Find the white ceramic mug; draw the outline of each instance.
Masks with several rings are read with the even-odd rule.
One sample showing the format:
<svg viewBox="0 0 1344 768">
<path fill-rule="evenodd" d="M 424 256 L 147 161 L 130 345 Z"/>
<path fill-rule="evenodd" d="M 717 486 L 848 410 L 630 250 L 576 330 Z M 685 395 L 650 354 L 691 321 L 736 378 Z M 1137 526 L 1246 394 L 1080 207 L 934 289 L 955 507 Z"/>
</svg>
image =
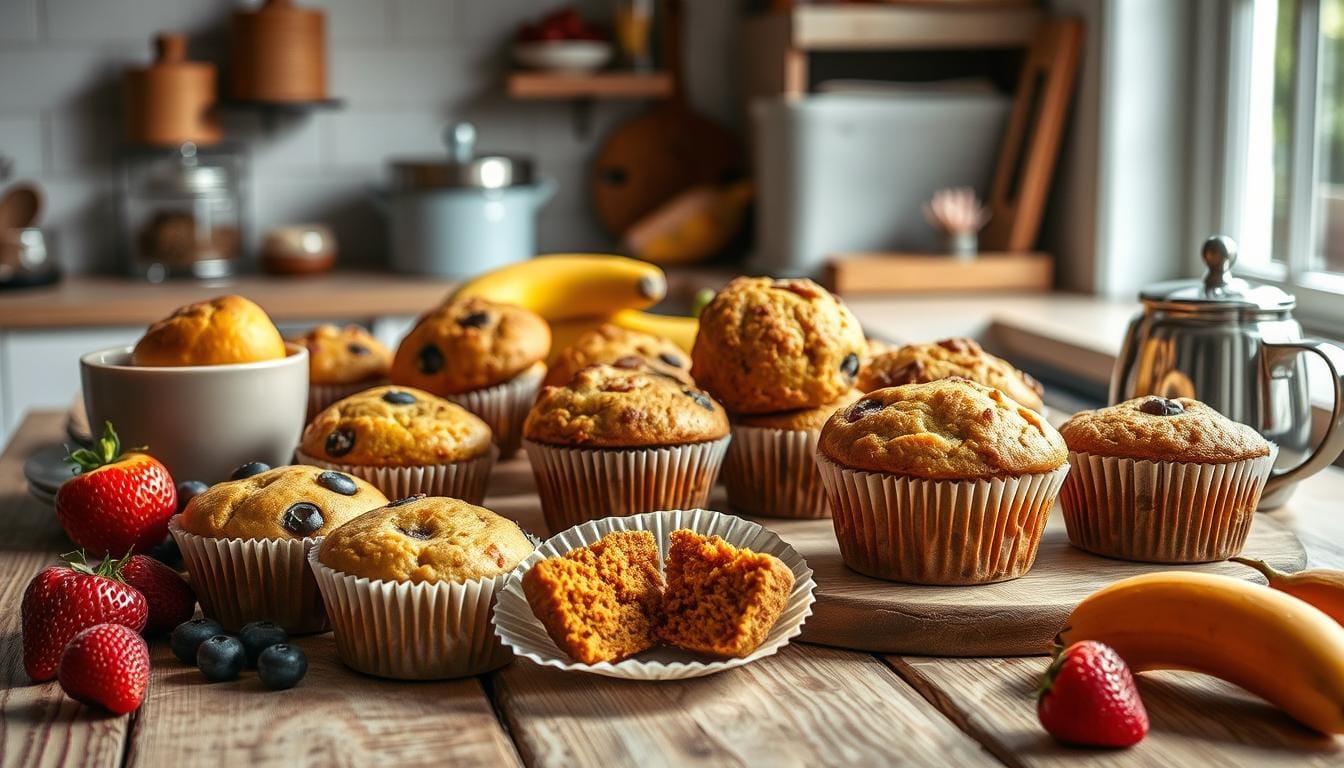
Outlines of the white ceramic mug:
<svg viewBox="0 0 1344 768">
<path fill-rule="evenodd" d="M 147 452 L 164 463 L 176 481 L 197 480 L 211 483 L 226 479 L 233 470 L 245 462 L 260 461 L 275 466 L 289 464 L 305 423 L 308 388 L 308 351 L 302 346 L 286 343 L 286 358 L 252 363 L 199 366 L 155 367 L 130 365 L 131 347 L 117 347 L 88 353 L 80 359 L 85 406 L 93 436 L 100 436 L 105 422 L 111 421 L 125 447 L 147 447 Z"/>
</svg>

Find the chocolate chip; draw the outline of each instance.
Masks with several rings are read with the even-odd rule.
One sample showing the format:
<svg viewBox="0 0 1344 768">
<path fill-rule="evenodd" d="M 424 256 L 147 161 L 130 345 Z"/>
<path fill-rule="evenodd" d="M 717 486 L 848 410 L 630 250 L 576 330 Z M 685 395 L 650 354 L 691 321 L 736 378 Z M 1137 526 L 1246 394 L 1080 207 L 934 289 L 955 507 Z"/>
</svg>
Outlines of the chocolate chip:
<svg viewBox="0 0 1344 768">
<path fill-rule="evenodd" d="M 645 360 L 639 356 L 633 355 L 626 355 L 614 361 L 610 364 L 614 367 L 627 370 L 633 370 L 641 368 L 645 365 Z"/>
<path fill-rule="evenodd" d="M 883 379 L 886 386 L 897 386 L 906 384 L 922 382 L 926 380 L 926 368 L 923 362 L 919 360 L 915 360 L 885 375 Z"/>
<path fill-rule="evenodd" d="M 296 535 L 306 535 L 318 530 L 323 526 L 325 520 L 320 508 L 311 502 L 301 501 L 290 506 L 283 514 L 281 520 L 281 526 L 287 531 Z"/>
<path fill-rule="evenodd" d="M 398 405 L 409 405 L 417 402 L 417 397 L 407 392 L 394 390 L 386 392 L 382 395 L 382 400 L 388 403 Z"/>
<path fill-rule="evenodd" d="M 401 506 L 426 497 L 424 493 L 418 493 L 389 502 L 386 506 L 389 508 Z"/>
<path fill-rule="evenodd" d="M 240 480 L 263 473 L 271 469 L 270 465 L 263 462 L 255 461 L 248 462 L 236 468 L 230 476 L 230 480 Z"/>
<path fill-rule="evenodd" d="M 714 410 L 713 402 L 709 396 L 702 392 L 686 389 L 682 391 L 700 406 L 710 411 Z"/>
<path fill-rule="evenodd" d="M 850 407 L 846 414 L 846 420 L 851 423 L 855 422 L 866 416 L 877 412 L 886 406 L 880 401 L 868 399 L 870 400 L 860 400 Z"/>
<path fill-rule="evenodd" d="M 858 373 L 860 366 L 859 357 L 855 353 L 850 353 L 841 361 L 840 369 L 843 374 L 850 378 L 854 378 Z"/>
<path fill-rule="evenodd" d="M 422 373 L 431 375 L 440 371 L 445 363 L 443 354 L 434 344 L 427 344 L 421 349 L 417 355 L 418 368 Z"/>
<path fill-rule="evenodd" d="M 398 526 L 397 530 L 408 537 L 420 540 L 427 540 L 433 537 L 433 531 L 424 529 L 417 526 L 409 529 Z"/>
<path fill-rule="evenodd" d="M 325 443 L 325 451 L 329 456 L 338 457 L 346 455 L 353 449 L 355 442 L 355 432 L 349 428 L 338 428 L 330 433 Z"/>
<path fill-rule="evenodd" d="M 1177 401 L 1161 397 L 1152 397 L 1140 404 L 1139 410 L 1146 414 L 1158 416 L 1174 416 L 1184 413 L 1184 407 Z"/>
<path fill-rule="evenodd" d="M 489 313 L 482 311 L 476 311 L 458 320 L 458 324 L 463 327 L 474 328 L 480 328 L 485 326 L 489 320 Z"/>
<path fill-rule="evenodd" d="M 350 354 L 357 356 L 363 356 L 370 353 L 370 349 L 363 344 L 352 342 L 347 345 L 347 349 Z"/>
<path fill-rule="evenodd" d="M 339 472 L 331 471 L 323 471 L 317 477 L 316 482 L 321 486 L 333 492 L 346 496 L 353 496 L 358 493 L 359 487 L 350 476 Z"/>
<path fill-rule="evenodd" d="M 672 354 L 664 352 L 658 355 L 659 360 L 665 364 L 672 367 L 679 368 L 683 367 L 685 363 L 683 359 Z"/>
</svg>

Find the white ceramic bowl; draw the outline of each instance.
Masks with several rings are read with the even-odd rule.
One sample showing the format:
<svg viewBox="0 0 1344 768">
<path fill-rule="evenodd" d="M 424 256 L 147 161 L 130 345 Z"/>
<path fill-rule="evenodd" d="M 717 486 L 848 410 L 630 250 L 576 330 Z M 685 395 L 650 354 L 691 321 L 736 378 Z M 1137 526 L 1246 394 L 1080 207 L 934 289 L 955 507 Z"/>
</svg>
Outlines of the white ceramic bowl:
<svg viewBox="0 0 1344 768">
<path fill-rule="evenodd" d="M 609 42 L 589 40 L 554 40 L 515 43 L 512 48 L 513 59 L 520 66 L 535 70 L 578 72 L 590 72 L 601 68 L 611 59 L 612 47 Z"/>
</svg>

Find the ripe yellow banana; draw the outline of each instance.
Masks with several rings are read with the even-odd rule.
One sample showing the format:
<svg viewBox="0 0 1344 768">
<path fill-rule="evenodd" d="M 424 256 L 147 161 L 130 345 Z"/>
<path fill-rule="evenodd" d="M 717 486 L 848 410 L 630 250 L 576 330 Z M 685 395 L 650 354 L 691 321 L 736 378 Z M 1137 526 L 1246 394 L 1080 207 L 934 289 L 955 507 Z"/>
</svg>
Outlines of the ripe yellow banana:
<svg viewBox="0 0 1344 768">
<path fill-rule="evenodd" d="M 449 301 L 474 296 L 525 307 L 551 321 L 590 317 L 605 317 L 624 309 L 644 309 L 661 300 L 667 292 L 666 278 L 661 269 L 654 265 L 624 256 L 594 254 L 549 254 L 487 272 L 464 283 L 449 297 Z"/>
<path fill-rule="evenodd" d="M 1075 609 L 1059 639 L 1066 645 L 1083 640 L 1096 640 L 1112 646 L 1135 672 L 1159 669 L 1179 669 L 1203 672 L 1226 680 L 1262 697 L 1306 725 L 1328 734 L 1344 733 L 1344 628 L 1315 607 L 1281 592 L 1235 578 L 1187 572 L 1160 572 L 1121 580 L 1089 596 Z"/>
<path fill-rule="evenodd" d="M 698 319 L 692 317 L 663 315 L 633 310 L 624 310 L 614 314 L 609 320 L 615 324 L 628 329 L 666 337 L 689 354 L 693 346 L 699 328 Z"/>
<path fill-rule="evenodd" d="M 1309 603 L 1324 612 L 1340 624 L 1344 624 L 1344 571 L 1325 569 L 1315 569 L 1289 573 L 1278 571 L 1264 561 L 1238 557 L 1230 559 L 1256 569 L 1266 577 L 1270 588 L 1281 591 Z"/>
</svg>

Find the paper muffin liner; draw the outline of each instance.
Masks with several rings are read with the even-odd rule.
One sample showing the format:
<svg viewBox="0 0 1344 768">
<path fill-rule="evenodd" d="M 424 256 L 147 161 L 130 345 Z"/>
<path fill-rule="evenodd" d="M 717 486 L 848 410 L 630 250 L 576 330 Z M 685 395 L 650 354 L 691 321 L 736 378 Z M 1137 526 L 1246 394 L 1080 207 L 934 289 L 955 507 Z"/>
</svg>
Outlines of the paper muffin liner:
<svg viewBox="0 0 1344 768">
<path fill-rule="evenodd" d="M 1278 452 L 1275 445 L 1268 456 L 1223 463 L 1196 463 L 1144 460 L 1099 456 L 1083 452 L 1070 452 L 1070 462 L 1076 468 L 1063 486 L 1060 497 L 1069 538 L 1075 546 L 1098 555 L 1136 561 L 1164 563 L 1195 563 L 1222 560 L 1238 554 L 1246 542 L 1259 500 Z"/>
<path fill-rule="evenodd" d="M 495 386 L 445 397 L 478 416 L 490 426 L 495 443 L 500 448 L 500 459 L 511 458 L 520 446 L 523 424 L 540 390 L 547 371 L 546 364 L 539 362 L 511 380 Z"/>
<path fill-rule="evenodd" d="M 734 510 L 749 515 L 782 518 L 824 518 L 830 516 L 824 486 L 816 465 L 815 452 L 820 432 L 816 430 L 789 430 L 743 426 L 734 426 L 723 469 L 723 477 L 729 504 Z"/>
<path fill-rule="evenodd" d="M 833 523 L 844 563 L 854 571 L 880 579 L 928 585 L 964 585 L 994 583 L 1020 577 L 1032 567 L 1050 511 L 1070 467 L 1067 463 L 1052 472 L 978 480 L 937 480 L 843 468 L 819 453 L 817 459 L 832 510 Z"/>
<path fill-rule="evenodd" d="M 193 534 L 180 527 L 177 515 L 169 522 L 169 529 L 179 548 L 204 614 L 220 622 L 228 631 L 235 632 L 251 621 L 268 620 L 280 625 L 290 634 L 324 632 L 329 626 L 321 595 L 306 560 L 306 554 L 320 539 L 310 537 L 301 539 L 253 539 L 219 538 Z"/>
<path fill-rule="evenodd" d="M 804 622 L 811 615 L 815 588 L 813 572 L 801 555 L 772 531 L 738 517 L 704 509 L 657 511 L 629 517 L 615 517 L 585 522 L 550 538 L 509 574 L 498 598 L 493 617 L 496 633 L 513 652 L 536 663 L 569 671 L 582 671 L 606 676 L 639 680 L 665 680 L 698 677 L 741 666 L 776 653 L 801 632 Z M 784 609 L 759 648 L 742 658 L 715 659 L 677 648 L 657 647 L 620 661 L 585 664 L 573 660 L 556 646 L 539 619 L 534 616 L 521 584 L 524 573 L 542 559 L 559 556 L 575 548 L 592 544 L 613 531 L 650 530 L 658 544 L 660 570 L 669 546 L 671 532 L 685 527 L 702 535 L 717 535 L 736 547 L 776 556 L 794 575 L 794 585 Z"/>
<path fill-rule="evenodd" d="M 490 472 L 495 463 L 498 450 L 493 445 L 487 453 L 475 459 L 436 465 L 410 466 L 371 466 L 334 463 L 314 458 L 300 451 L 295 452 L 296 462 L 351 474 L 365 480 L 376 487 L 388 498 L 394 500 L 418 494 L 453 497 L 478 505 L 483 501 Z"/>
<path fill-rule="evenodd" d="M 380 677 L 409 680 L 426 680 L 465 677 L 490 671 L 508 663 L 514 656 L 493 633 L 490 618 L 492 606 L 508 575 L 463 582 L 406 582 L 361 578 L 331 568 L 318 560 L 319 546 L 312 546 L 307 558 L 328 608 L 339 658 L 355 671 Z"/>
<path fill-rule="evenodd" d="M 387 378 L 378 378 L 361 382 L 344 384 L 316 384 L 310 383 L 307 410 L 307 421 L 311 422 L 316 415 L 335 402 L 373 387 L 381 386 L 387 383 Z"/>
<path fill-rule="evenodd" d="M 560 531 L 583 522 L 613 516 L 626 516 L 659 510 L 695 508 L 706 505 L 722 464 L 731 435 L 718 440 L 674 446 L 625 449 L 601 449 L 555 446 L 524 440 L 523 444 L 531 463 L 546 524 L 550 532 Z"/>
</svg>

